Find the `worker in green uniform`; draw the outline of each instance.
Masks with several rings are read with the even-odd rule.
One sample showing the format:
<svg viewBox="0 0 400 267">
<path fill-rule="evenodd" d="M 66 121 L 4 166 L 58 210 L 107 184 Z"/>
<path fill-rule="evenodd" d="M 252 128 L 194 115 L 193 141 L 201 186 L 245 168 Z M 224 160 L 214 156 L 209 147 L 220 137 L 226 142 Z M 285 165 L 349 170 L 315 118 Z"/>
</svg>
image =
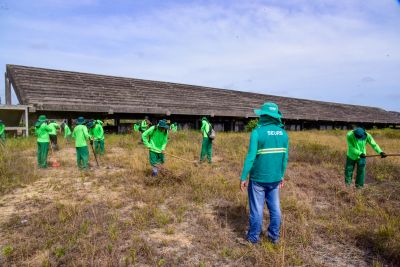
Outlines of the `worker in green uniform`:
<svg viewBox="0 0 400 267">
<path fill-rule="evenodd" d="M 210 130 L 211 126 L 211 125 L 207 118 L 203 116 L 202 120 L 201 133 L 203 138 L 202 141 L 202 145 L 200 158 L 200 162 L 203 162 L 205 157 L 207 156 L 208 162 L 211 163 L 212 161 L 212 141 L 209 137 L 208 134 Z"/>
<path fill-rule="evenodd" d="M 141 121 L 140 126 L 140 130 L 142 133 L 146 131 L 151 125 L 150 121 L 149 120 L 147 115 L 144 120 Z"/>
<path fill-rule="evenodd" d="M 79 117 L 76 121 L 77 126 L 75 127 L 73 131 L 72 136 L 75 140 L 76 154 L 77 161 L 77 165 L 79 169 L 86 169 L 88 168 L 89 156 L 89 152 L 87 144 L 87 140 L 91 139 L 86 126 L 87 125 L 84 125 L 86 121 L 83 117 Z"/>
<path fill-rule="evenodd" d="M 134 132 L 139 132 L 140 130 L 140 126 L 139 122 L 137 122 L 133 124 L 133 128 Z"/>
<path fill-rule="evenodd" d="M 49 124 L 47 125 L 51 128 L 51 132 L 49 134 L 52 147 L 54 150 L 58 150 L 57 139 L 57 129 L 61 128 L 55 120 L 51 120 Z"/>
<path fill-rule="evenodd" d="M 63 122 L 61 126 L 62 130 L 63 128 L 64 134 L 64 138 L 66 141 L 68 145 L 70 142 L 72 132 L 71 131 L 67 123 L 65 122 Z"/>
<path fill-rule="evenodd" d="M 350 186 L 352 182 L 352 179 L 355 166 L 357 165 L 356 180 L 355 182 L 356 188 L 361 188 L 364 186 L 366 163 L 366 143 L 370 144 L 373 149 L 382 156 L 380 157 L 385 159 L 386 155 L 375 141 L 371 135 L 362 128 L 356 128 L 356 129 L 347 133 L 347 146 L 348 144 L 347 158 L 345 168 L 345 185 Z"/>
<path fill-rule="evenodd" d="M 280 235 L 281 214 L 280 207 L 279 187 L 283 185 L 283 180 L 288 160 L 289 144 L 288 136 L 281 121 L 281 113 L 278 106 L 274 103 L 268 102 L 263 104 L 261 108 L 254 111 L 260 118 L 256 128 L 252 131 L 248 150 L 241 177 L 240 188 L 243 192 L 247 186 L 250 213 L 249 216 L 249 229 L 247 233 L 247 240 L 252 243 L 259 242 L 262 228 L 264 204 L 266 203 L 269 211 L 270 223 L 266 233 L 268 239 L 274 244 L 278 242 Z M 246 180 L 249 175 L 249 181 Z"/>
<path fill-rule="evenodd" d="M 94 141 L 94 149 L 96 154 L 104 155 L 104 149 L 105 151 L 104 144 L 104 133 L 103 126 L 102 128 L 103 122 L 100 120 L 94 120 L 90 127 L 88 126 L 90 128 L 89 132 Z"/>
<path fill-rule="evenodd" d="M 52 128 L 48 126 L 47 120 L 45 115 L 40 115 L 37 122 L 35 124 L 35 134 L 37 137 L 37 143 L 38 147 L 37 154 L 38 167 L 41 168 L 47 168 L 47 160 L 49 145 L 50 139 L 49 134 L 52 130 Z"/>
<path fill-rule="evenodd" d="M 175 122 L 170 125 L 170 129 L 172 133 L 176 133 L 178 129 L 177 123 Z"/>
<path fill-rule="evenodd" d="M 5 137 L 6 139 L 5 132 L 5 125 L 3 121 L 1 119 L 0 122 L 0 143 L 1 141 L 4 145 L 5 141 Z"/>
<path fill-rule="evenodd" d="M 160 120 L 156 126 L 152 126 L 142 134 L 142 139 L 144 144 L 149 150 L 149 156 L 150 164 L 152 167 L 152 175 L 157 177 L 158 173 L 158 169 L 160 165 L 164 164 L 165 160 L 165 156 L 163 153 L 166 147 L 168 140 L 168 134 L 169 126 L 165 120 Z"/>
</svg>

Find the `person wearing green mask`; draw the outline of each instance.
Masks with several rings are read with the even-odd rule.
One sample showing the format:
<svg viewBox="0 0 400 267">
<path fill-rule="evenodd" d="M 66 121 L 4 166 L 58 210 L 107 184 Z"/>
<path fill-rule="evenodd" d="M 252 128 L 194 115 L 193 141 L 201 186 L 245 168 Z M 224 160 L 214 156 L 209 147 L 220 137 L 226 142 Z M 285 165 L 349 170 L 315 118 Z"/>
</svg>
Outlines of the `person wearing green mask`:
<svg viewBox="0 0 400 267">
<path fill-rule="evenodd" d="M 200 162 L 203 162 L 206 156 L 207 156 L 208 163 L 211 163 L 212 161 L 212 141 L 209 137 L 208 134 L 210 130 L 211 126 L 212 127 L 210 123 L 206 117 L 203 117 L 202 120 L 201 133 L 203 138 L 202 141 L 201 153 L 200 158 Z"/>
<path fill-rule="evenodd" d="M 149 120 L 147 115 L 143 121 L 142 119 L 140 126 L 140 130 L 142 133 L 146 131 L 151 125 L 151 124 Z"/>
<path fill-rule="evenodd" d="M 47 125 L 51 128 L 51 132 L 49 133 L 51 144 L 54 150 L 58 150 L 57 139 L 57 129 L 61 128 L 55 120 L 51 120 L 49 124 Z"/>
<path fill-rule="evenodd" d="M 104 155 L 105 148 L 104 147 L 104 133 L 103 126 L 102 128 L 103 122 L 100 120 L 95 120 L 91 122 L 89 127 L 89 124 L 88 123 L 89 133 L 94 141 L 94 149 L 96 154 Z"/>
<path fill-rule="evenodd" d="M 47 123 L 47 119 L 45 115 L 40 115 L 38 120 L 35 124 L 35 134 L 37 137 L 37 143 L 38 147 L 37 154 L 38 167 L 41 168 L 47 168 L 47 161 L 49 146 L 50 139 L 49 134 L 52 130 L 52 129 Z"/>
<path fill-rule="evenodd" d="M 157 177 L 158 173 L 159 166 L 163 165 L 165 161 L 165 156 L 163 153 L 166 147 L 168 140 L 168 134 L 169 126 L 165 120 L 160 120 L 156 126 L 152 126 L 142 134 L 142 139 L 144 144 L 149 150 L 149 156 L 150 164 L 152 167 L 152 175 Z"/>
<path fill-rule="evenodd" d="M 3 121 L 1 119 L 0 122 L 0 143 L 1 141 L 4 145 L 5 141 L 5 137 L 6 139 L 5 132 L 5 125 Z"/>
<path fill-rule="evenodd" d="M 77 163 L 78 168 L 83 170 L 88 169 L 89 156 L 89 152 L 87 144 L 87 140 L 91 139 L 86 126 L 87 125 L 84 125 L 86 121 L 83 117 L 79 117 L 76 121 L 77 126 L 75 127 L 73 131 L 72 136 L 75 140 L 76 153 Z"/>
<path fill-rule="evenodd" d="M 61 126 L 62 130 L 63 128 L 64 134 L 64 138 L 66 141 L 68 145 L 70 142 L 72 132 L 71 131 L 67 123 L 65 122 L 63 122 Z"/>
<path fill-rule="evenodd" d="M 345 182 L 346 186 L 350 186 L 352 182 L 352 179 L 355 166 L 357 165 L 356 179 L 355 182 L 356 188 L 361 188 L 364 186 L 366 163 L 366 143 L 370 144 L 373 149 L 382 156 L 380 157 L 385 159 L 386 155 L 375 141 L 371 135 L 362 128 L 359 127 L 347 133 L 347 144 L 348 146 L 346 163 L 345 168 Z"/>
</svg>

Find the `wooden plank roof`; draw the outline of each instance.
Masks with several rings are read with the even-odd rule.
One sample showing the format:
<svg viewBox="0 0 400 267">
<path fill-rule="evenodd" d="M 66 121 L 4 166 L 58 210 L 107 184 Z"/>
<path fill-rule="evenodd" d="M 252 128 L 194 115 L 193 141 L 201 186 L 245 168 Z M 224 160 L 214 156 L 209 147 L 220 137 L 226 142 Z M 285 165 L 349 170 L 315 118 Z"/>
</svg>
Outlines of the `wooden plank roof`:
<svg viewBox="0 0 400 267">
<path fill-rule="evenodd" d="M 278 103 L 285 119 L 292 119 L 322 121 L 356 122 L 373 123 L 400 123 L 400 118 L 389 112 L 379 108 L 317 101 L 229 90 L 183 84 L 119 77 L 93 74 L 13 65 L 7 65 L 6 70 L 20 103 L 26 105 L 34 105 L 37 110 L 54 111 L 66 111 L 129 113 L 199 115 L 207 115 L 237 117 L 254 117 L 253 109 L 268 101 Z"/>
</svg>

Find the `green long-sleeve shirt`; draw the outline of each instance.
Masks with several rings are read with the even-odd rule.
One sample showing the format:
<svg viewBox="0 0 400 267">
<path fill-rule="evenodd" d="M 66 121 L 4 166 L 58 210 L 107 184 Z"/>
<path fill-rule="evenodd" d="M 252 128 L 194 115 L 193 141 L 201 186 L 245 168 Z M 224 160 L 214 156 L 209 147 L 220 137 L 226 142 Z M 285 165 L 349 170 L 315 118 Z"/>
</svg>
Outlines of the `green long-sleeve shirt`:
<svg viewBox="0 0 400 267">
<path fill-rule="evenodd" d="M 49 143 L 50 141 L 49 133 L 52 131 L 52 128 L 46 123 L 45 122 L 41 123 L 37 122 L 36 125 L 35 130 L 35 134 L 37 137 L 37 142 L 42 143 Z"/>
<path fill-rule="evenodd" d="M 210 123 L 208 121 L 204 120 L 202 120 L 201 133 L 202 131 L 203 137 L 209 138 L 208 137 L 208 133 L 210 129 Z"/>
<path fill-rule="evenodd" d="M 162 131 L 155 126 L 152 126 L 142 134 L 142 139 L 145 146 L 150 149 L 150 151 L 157 153 L 161 153 L 165 149 L 168 142 L 168 131 Z"/>
<path fill-rule="evenodd" d="M 370 144 L 373 149 L 379 154 L 383 151 L 381 149 L 379 146 L 375 141 L 372 136 L 368 133 L 366 133 L 367 136 L 365 140 L 357 139 L 355 136 L 353 131 L 349 131 L 347 134 L 347 142 L 348 148 L 347 155 L 350 159 L 355 160 L 361 159 L 360 158 L 361 153 L 366 155 L 366 143 Z"/>
<path fill-rule="evenodd" d="M 56 122 L 52 122 L 47 125 L 51 128 L 51 132 L 48 134 L 53 135 L 57 135 L 57 129 L 61 128 L 60 127 Z"/>
<path fill-rule="evenodd" d="M 98 141 L 99 140 L 104 140 L 104 131 L 102 125 L 100 123 L 96 123 L 94 127 L 92 128 L 90 132 L 94 139 Z"/>
<path fill-rule="evenodd" d="M 282 180 L 287 167 L 289 148 L 289 143 L 288 136 L 284 129 L 279 125 L 268 120 L 263 121 L 261 119 L 256 129 L 253 130 L 251 134 L 249 147 L 248 151 L 242 172 L 241 178 L 242 182 L 246 180 L 248 175 L 250 174 L 250 179 L 257 182 L 268 183 L 276 182 Z"/>
<path fill-rule="evenodd" d="M 0 123 L 0 135 L 3 135 L 5 132 L 5 125 L 2 123 Z"/>
<path fill-rule="evenodd" d="M 83 147 L 87 146 L 87 142 L 86 142 L 90 137 L 87 127 L 84 125 L 77 125 L 74 129 L 71 137 L 75 139 L 75 147 Z"/>
<path fill-rule="evenodd" d="M 71 131 L 68 125 L 66 124 L 65 123 L 64 130 L 64 138 L 66 138 L 70 135 L 71 135 L 72 132 Z"/>
</svg>

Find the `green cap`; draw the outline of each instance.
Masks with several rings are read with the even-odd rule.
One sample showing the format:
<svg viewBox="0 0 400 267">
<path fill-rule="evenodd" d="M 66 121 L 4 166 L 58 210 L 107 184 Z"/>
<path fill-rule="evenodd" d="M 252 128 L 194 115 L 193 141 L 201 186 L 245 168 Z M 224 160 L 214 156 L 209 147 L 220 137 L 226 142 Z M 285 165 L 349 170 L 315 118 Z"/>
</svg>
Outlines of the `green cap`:
<svg viewBox="0 0 400 267">
<path fill-rule="evenodd" d="M 260 109 L 255 109 L 254 111 L 256 115 L 261 116 L 266 115 L 274 118 L 279 119 L 282 117 L 282 113 L 280 112 L 277 104 L 271 102 L 267 102 L 263 104 Z"/>
<path fill-rule="evenodd" d="M 79 125 L 81 125 L 85 123 L 87 121 L 83 118 L 85 117 L 78 117 L 77 121 L 76 119 L 76 124 Z"/>
<path fill-rule="evenodd" d="M 44 115 L 40 115 L 38 119 L 39 122 L 43 122 L 47 120 L 46 116 Z"/>
<path fill-rule="evenodd" d="M 163 119 L 164 120 L 160 120 L 157 126 L 163 128 L 167 129 L 168 130 L 170 128 L 168 124 L 167 125 L 167 121 Z"/>
<path fill-rule="evenodd" d="M 360 128 L 356 128 L 353 132 L 354 132 L 354 136 L 358 139 L 365 140 L 367 136 L 365 130 L 365 129 L 358 127 Z"/>
</svg>

